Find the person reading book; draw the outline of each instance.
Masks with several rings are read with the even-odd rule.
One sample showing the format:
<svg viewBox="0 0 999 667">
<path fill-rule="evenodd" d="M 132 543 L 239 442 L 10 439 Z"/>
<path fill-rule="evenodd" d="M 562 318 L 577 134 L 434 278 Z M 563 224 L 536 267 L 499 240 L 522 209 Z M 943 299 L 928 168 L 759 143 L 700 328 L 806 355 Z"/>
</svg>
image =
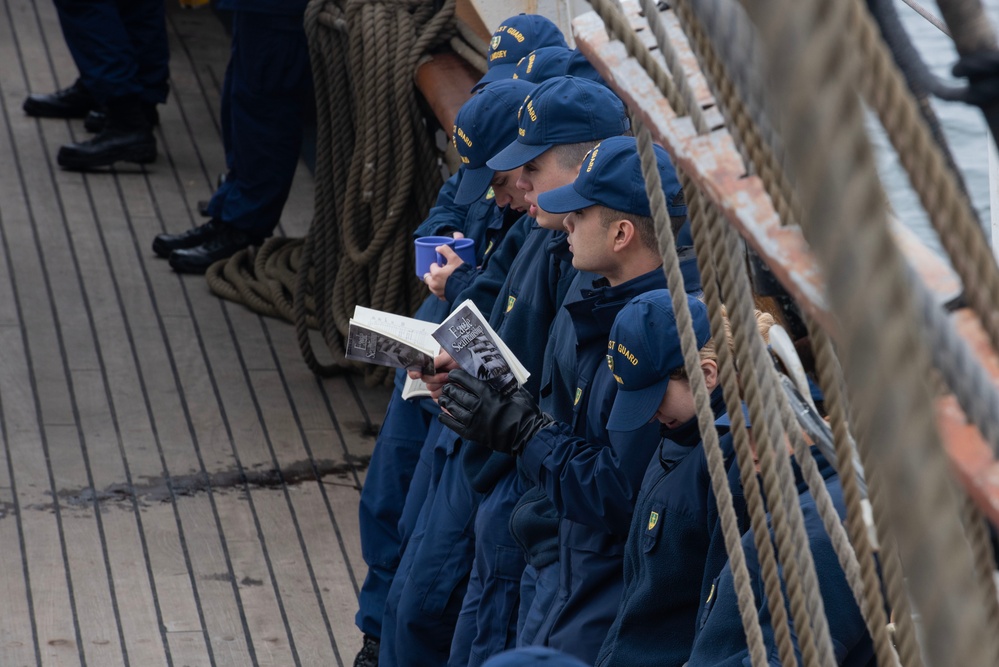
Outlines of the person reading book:
<svg viewBox="0 0 999 667">
<path fill-rule="evenodd" d="M 390 596 L 385 619 L 394 614 L 397 624 L 427 623 L 427 607 L 417 595 L 426 592 L 425 573 L 442 573 L 429 587 L 448 610 L 461 609 L 449 649 L 451 664 L 479 664 L 489 655 L 514 643 L 519 591 L 519 573 L 525 565 L 523 553 L 510 535 L 503 506 L 478 513 L 479 503 L 503 487 L 498 496 L 518 498 L 521 492 L 512 457 L 505 456 L 469 458 L 469 442 L 447 431 L 439 438 L 433 461 L 440 461 L 440 479 L 428 490 L 417 528 L 405 551 L 394 588 L 399 587 L 398 603 Z M 534 224 L 504 281 L 488 321 L 532 375 L 525 388 L 537 396 L 540 370 L 550 324 L 575 275 L 560 224 L 547 228 Z M 547 145 L 540 152 L 564 143 L 558 168 L 565 173 L 560 184 L 571 182 L 584 153 L 598 140 L 625 132 L 629 126 L 624 106 L 610 90 L 589 81 L 564 77 L 539 84 L 519 111 L 519 129 Z M 547 119 L 540 127 L 526 129 L 543 109 Z M 525 161 L 498 169 L 503 172 L 521 169 Z M 516 184 L 527 196 L 522 173 Z M 438 547 L 445 555 L 433 553 Z"/>
<path fill-rule="evenodd" d="M 438 408 L 432 401 L 403 400 L 406 375 L 400 372 L 375 446 L 361 493 L 359 509 L 359 524 L 362 553 L 368 568 L 360 593 L 355 623 L 364 635 L 364 646 L 355 659 L 357 665 L 377 665 L 386 598 L 400 558 L 405 536 L 400 526 L 411 481 L 416 473 L 420 452 L 429 433 L 431 421 Z M 505 183 L 517 178 L 488 179 L 478 197 L 460 205 L 453 201 L 467 168 L 482 165 L 469 160 L 441 190 L 436 205 L 416 233 L 421 236 L 460 233 L 475 240 L 478 263 L 484 273 L 506 275 L 528 231 L 523 212 L 527 207 L 520 192 Z M 492 290 L 482 288 L 477 295 L 482 307 L 489 309 L 499 290 L 502 279 L 479 279 L 480 267 L 463 265 L 451 274 L 446 283 L 446 302 L 431 294 L 413 317 L 437 324 L 447 316 L 451 303 L 461 303 L 457 296 L 473 283 L 496 283 Z M 499 79 L 484 99 L 505 100 L 509 107 L 494 123 L 491 133 L 482 137 L 482 144 L 494 141 L 503 146 L 516 132 L 516 110 L 532 85 L 526 82 L 506 82 Z M 560 40 L 562 36 L 549 20 L 540 17 L 524 18 L 525 34 L 550 35 L 552 27 Z M 496 186 L 492 196 L 487 192 L 491 184 Z"/>
<path fill-rule="evenodd" d="M 557 532 L 558 566 L 537 571 L 535 597 L 524 618 L 531 635 L 521 636 L 521 642 L 551 646 L 592 663 L 616 612 L 622 586 L 621 572 L 623 549 L 636 492 L 659 439 L 657 428 L 651 425 L 628 433 L 610 433 L 605 423 L 618 388 L 608 378 L 605 360 L 610 329 L 619 310 L 637 295 L 666 286 L 635 138 L 614 136 L 597 144 L 584 158 L 574 183 L 537 195 L 538 205 L 550 216 L 562 215 L 575 269 L 596 274 L 585 289 L 567 299 L 553 328 L 552 370 L 545 369 L 546 376 L 573 381 L 561 387 L 554 379 L 551 391 L 568 393 L 570 410 L 559 409 L 560 403 L 549 401 L 559 419 L 549 416 L 523 391 L 508 399 L 463 371 L 452 371 L 439 399 L 444 425 L 497 451 L 517 455 L 522 470 L 557 510 L 560 526 Z M 657 163 L 667 202 L 680 200 L 680 185 L 666 151 L 655 147 Z M 584 443 L 588 455 L 581 460 L 573 456 Z M 681 216 L 686 211 L 675 206 L 670 214 Z"/>
</svg>

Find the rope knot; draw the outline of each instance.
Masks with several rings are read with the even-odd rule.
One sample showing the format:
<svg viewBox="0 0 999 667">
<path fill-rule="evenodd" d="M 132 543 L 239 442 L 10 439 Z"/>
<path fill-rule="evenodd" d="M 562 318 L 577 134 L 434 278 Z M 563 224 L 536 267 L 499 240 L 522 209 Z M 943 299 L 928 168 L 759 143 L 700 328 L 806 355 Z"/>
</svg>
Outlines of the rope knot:
<svg viewBox="0 0 999 667">
<path fill-rule="evenodd" d="M 988 106 L 999 101 L 999 52 L 993 51 L 984 51 L 962 56 L 954 66 L 952 72 L 955 77 L 967 78 L 969 83 L 967 93 L 962 101 L 981 107 Z"/>
</svg>

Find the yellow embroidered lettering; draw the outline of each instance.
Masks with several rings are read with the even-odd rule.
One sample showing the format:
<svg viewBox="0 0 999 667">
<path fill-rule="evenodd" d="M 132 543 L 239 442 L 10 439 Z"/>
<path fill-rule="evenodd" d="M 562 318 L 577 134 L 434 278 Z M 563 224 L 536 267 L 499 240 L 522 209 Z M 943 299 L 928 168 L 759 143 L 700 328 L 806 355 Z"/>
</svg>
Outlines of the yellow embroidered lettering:
<svg viewBox="0 0 999 667">
<path fill-rule="evenodd" d="M 507 50 L 504 50 L 499 51 L 495 51 L 490 55 L 489 60 L 492 61 L 499 59 L 505 58 L 507 55 Z"/>
<path fill-rule="evenodd" d="M 586 171 L 588 174 L 592 170 L 594 163 L 598 153 L 599 143 L 590 152 L 588 165 Z"/>
<path fill-rule="evenodd" d="M 532 122 L 536 122 L 538 118 L 537 114 L 533 106 L 532 101 L 528 101 L 526 105 L 529 116 Z"/>
<path fill-rule="evenodd" d="M 514 37 L 519 43 L 523 43 L 526 37 L 520 32 L 514 28 L 506 28 L 506 33 Z"/>
</svg>

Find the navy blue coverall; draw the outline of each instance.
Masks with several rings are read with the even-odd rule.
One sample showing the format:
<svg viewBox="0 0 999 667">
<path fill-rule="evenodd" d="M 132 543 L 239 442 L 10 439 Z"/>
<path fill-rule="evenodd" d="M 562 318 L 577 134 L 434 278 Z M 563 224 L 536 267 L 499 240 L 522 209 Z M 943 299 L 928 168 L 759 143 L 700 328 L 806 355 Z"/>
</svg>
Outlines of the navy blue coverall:
<svg viewBox="0 0 999 667">
<path fill-rule="evenodd" d="M 846 667 L 863 667 L 876 664 L 872 641 L 814 501 L 796 463 L 794 469 L 804 523 L 816 570 L 837 664 Z M 688 663 L 688 667 L 741 667 L 751 665 L 736 596 L 730 564 L 726 565 L 714 582 L 714 596 L 710 595 L 702 607 L 700 624 Z M 782 664 L 775 643 L 771 617 L 760 574 L 760 567 L 752 531 L 744 535 L 742 542 L 752 587 L 757 603 L 758 616 L 770 664 L 775 666 Z M 838 514 L 842 520 L 846 513 L 840 481 L 833 468 L 813 447 L 812 452 Z M 795 653 L 801 661 L 800 648 L 795 641 Z M 792 639 L 796 636 L 792 627 Z"/>
<path fill-rule="evenodd" d="M 135 95 L 143 102 L 160 105 L 167 100 L 169 72 L 168 66 L 169 56 L 163 0 L 54 0 L 66 43 L 77 67 L 84 86 L 99 102 L 104 103 L 108 98 Z"/>
<path fill-rule="evenodd" d="M 559 516 L 558 541 L 558 578 L 542 575 L 536 584 L 535 599 L 525 621 L 529 641 L 562 650 L 592 663 L 616 611 L 621 589 L 621 561 L 628 522 L 641 479 L 659 439 L 657 426 L 651 425 L 630 433 L 609 433 L 605 426 L 618 388 L 605 363 L 607 340 L 617 314 L 632 298 L 647 291 L 664 288 L 666 280 L 661 267 L 612 288 L 604 278 L 598 280 L 565 305 L 553 328 L 551 356 L 561 372 L 551 375 L 552 394 L 570 397 L 570 417 L 543 429 L 523 447 L 520 457 L 521 468 L 552 502 Z"/>
<path fill-rule="evenodd" d="M 364 634 L 381 637 L 381 623 L 391 582 L 399 563 L 404 539 L 412 530 L 421 503 L 409 510 L 410 515 L 400 528 L 410 487 L 419 466 L 420 453 L 428 436 L 428 425 L 439 408 L 430 400 L 404 400 L 401 393 L 405 375 L 401 370 L 396 377 L 395 387 L 374 449 L 361 495 L 359 512 L 362 553 L 369 571 L 361 589 L 355 623 Z M 477 260 L 481 265 L 493 262 L 492 251 L 507 244 L 499 242 L 506 236 L 513 212 L 497 207 L 491 197 L 467 206 L 455 206 L 453 199 L 461 174 L 460 169 L 443 186 L 433 207 L 415 235 L 431 235 L 459 231 L 476 241 Z M 441 322 L 449 312 L 451 304 L 430 294 L 415 315 L 418 320 Z M 476 276 L 480 270 L 463 264 L 462 276 Z M 519 247 L 516 232 L 508 245 Z M 425 476 L 420 476 L 424 481 L 416 481 L 416 487 L 426 486 Z M 449 279 L 446 287 L 450 287 L 457 271 Z M 429 475 L 426 464 L 421 470 Z"/>
<path fill-rule="evenodd" d="M 474 632 L 463 632 L 459 641 L 455 631 L 473 564 L 474 532 L 478 506 L 483 496 L 472 487 L 461 460 L 463 442 L 452 432 L 444 430 L 428 458 L 436 464 L 443 461 L 439 480 L 432 479 L 418 522 L 402 558 L 387 601 L 380 652 L 380 664 L 386 667 L 398 665 L 442 665 L 451 657 L 462 665 L 469 659 Z M 526 387 L 536 395 L 544 346 L 549 326 L 557 310 L 559 295 L 564 295 L 576 272 L 569 264 L 547 252 L 551 239 L 565 234 L 542 229 L 534 224 L 508 271 L 490 316 L 490 323 L 532 375 Z M 459 297 L 463 301 L 491 280 L 487 274 L 484 280 L 478 280 Z"/>
<path fill-rule="evenodd" d="M 306 0 L 219 0 L 219 8 L 233 11 L 231 53 L 223 84 L 221 107 L 221 121 L 228 176 L 209 201 L 208 214 L 258 241 L 270 236 L 277 225 L 289 194 L 301 149 L 303 120 L 312 104 L 312 84 L 311 67 L 303 24 Z"/>
<path fill-rule="evenodd" d="M 615 618 L 595 663 L 598 667 L 656 665 L 680 667 L 688 658 L 693 644 L 697 618 L 702 601 L 707 599 L 711 584 L 726 562 L 727 557 L 698 424 L 696 417 L 682 426 L 671 430 L 648 465 L 635 507 L 624 553 L 624 588 Z M 712 405 L 740 526 L 744 531 L 749 525 L 722 391 L 719 386 L 711 393 Z"/>
</svg>

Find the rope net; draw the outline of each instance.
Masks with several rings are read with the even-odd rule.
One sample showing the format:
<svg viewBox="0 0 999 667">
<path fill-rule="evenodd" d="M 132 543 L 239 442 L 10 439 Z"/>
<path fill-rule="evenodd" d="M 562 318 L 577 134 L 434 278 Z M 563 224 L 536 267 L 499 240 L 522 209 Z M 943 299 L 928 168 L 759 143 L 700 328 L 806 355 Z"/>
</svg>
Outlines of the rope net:
<svg viewBox="0 0 999 667">
<path fill-rule="evenodd" d="M 942 392 L 952 393 L 984 440 L 998 452 L 999 393 L 973 350 L 895 242 L 861 111 L 866 103 L 881 119 L 963 285 L 965 299 L 995 354 L 999 272 L 959 177 L 883 40 L 862 1 L 677 0 L 667 13 L 650 0 L 589 0 L 600 23 L 576 20 L 577 43 L 607 76 L 632 111 L 666 274 L 712 476 L 752 665 L 768 664 L 732 507 L 676 253 L 652 151 L 652 140 L 662 142 L 673 156 L 685 195 L 714 338 L 731 340 L 718 348 L 719 376 L 727 404 L 779 659 L 783 665 L 836 665 L 788 455 L 792 450 L 871 635 L 878 665 L 995 665 L 999 606 L 994 578 L 995 558 L 980 507 L 957 485 L 937 432 L 934 403 Z M 842 482 L 847 517 L 840 521 L 810 451 L 809 444 L 756 325 L 754 296 L 743 244 L 735 222 L 750 199 L 725 194 L 749 175 L 780 225 L 795 229 L 821 269 L 823 292 L 808 302 L 807 332 L 828 417 L 828 455 Z M 689 81 L 695 74 L 676 51 L 692 52 L 724 121 L 724 128 L 710 127 L 707 105 L 697 102 Z M 716 152 L 699 164 L 698 157 L 720 145 L 730 145 L 740 158 L 732 174 Z M 661 20 L 673 12 L 687 41 L 673 44 Z M 980 47 L 995 38 L 977 22 L 968 21 Z M 656 50 L 651 52 L 635 26 L 653 33 Z M 753 426 L 750 444 L 741 407 L 745 403 Z M 586 32 L 601 24 L 611 42 Z M 751 443 L 761 463 L 757 484 Z"/>
</svg>

